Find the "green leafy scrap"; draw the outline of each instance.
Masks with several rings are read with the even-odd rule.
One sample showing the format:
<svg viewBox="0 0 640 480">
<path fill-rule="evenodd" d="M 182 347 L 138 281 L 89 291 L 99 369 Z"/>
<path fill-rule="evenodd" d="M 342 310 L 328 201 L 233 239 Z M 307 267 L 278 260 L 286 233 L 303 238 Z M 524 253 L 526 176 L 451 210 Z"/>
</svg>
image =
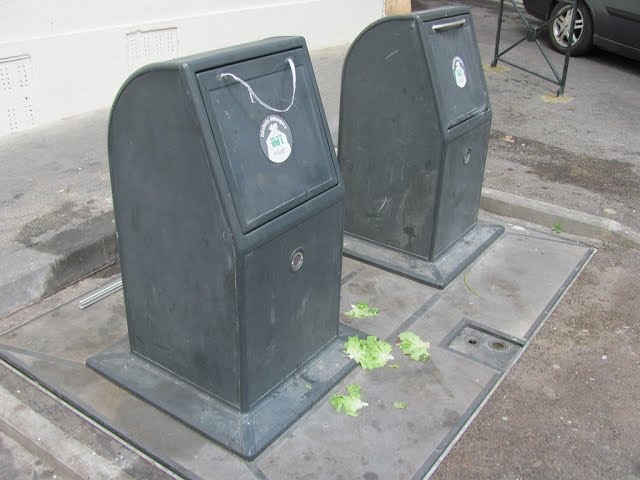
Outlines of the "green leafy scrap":
<svg viewBox="0 0 640 480">
<path fill-rule="evenodd" d="M 407 403 L 404 401 L 397 401 L 392 405 L 397 409 L 404 409 L 407 407 Z"/>
<path fill-rule="evenodd" d="M 371 306 L 364 302 L 359 302 L 354 305 L 351 305 L 352 309 L 345 313 L 346 316 L 357 318 L 360 318 L 376 316 L 379 314 L 379 309 Z"/>
<path fill-rule="evenodd" d="M 469 290 L 472 294 L 479 298 L 479 299 L 484 300 L 469 284 L 467 278 L 467 277 L 469 273 L 468 273 L 464 275 L 463 280 L 465 285 Z"/>
<path fill-rule="evenodd" d="M 559 234 L 562 232 L 562 228 L 560 223 L 555 223 L 553 229 L 552 229 L 554 233 Z"/>
<path fill-rule="evenodd" d="M 361 339 L 356 336 L 350 336 L 344 346 L 344 351 L 348 356 L 359 364 L 365 369 L 374 369 L 384 367 L 388 361 L 394 358 L 391 354 L 392 349 L 392 345 L 374 336 L 369 336 L 365 339 Z"/>
<path fill-rule="evenodd" d="M 421 340 L 420 337 L 409 331 L 398 334 L 399 341 L 396 343 L 402 351 L 413 360 L 426 362 L 430 357 L 429 348 L 430 344 Z"/>
<path fill-rule="evenodd" d="M 335 394 L 331 397 L 330 404 L 335 408 L 336 412 L 341 413 L 341 412 L 347 415 L 355 417 L 359 416 L 358 411 L 362 408 L 368 406 L 368 403 L 362 401 L 360 396 L 361 390 L 359 386 L 355 385 L 348 385 L 347 390 L 348 394 L 346 395 Z"/>
</svg>

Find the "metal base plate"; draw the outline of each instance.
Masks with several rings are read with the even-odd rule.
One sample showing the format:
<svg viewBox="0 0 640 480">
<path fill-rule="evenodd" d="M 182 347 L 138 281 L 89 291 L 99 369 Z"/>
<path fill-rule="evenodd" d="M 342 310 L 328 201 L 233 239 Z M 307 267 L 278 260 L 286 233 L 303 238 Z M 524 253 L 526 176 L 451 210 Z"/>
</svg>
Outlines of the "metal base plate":
<svg viewBox="0 0 640 480">
<path fill-rule="evenodd" d="M 445 288 L 462 271 L 470 264 L 492 243 L 504 232 L 504 227 L 499 225 L 493 225 L 478 223 L 452 245 L 444 255 L 432 262 L 420 257 L 393 249 L 389 247 L 352 235 L 344 233 L 343 250 L 345 255 L 365 262 L 392 272 L 408 277 L 425 284 L 441 289 Z"/>
<path fill-rule="evenodd" d="M 519 357 L 525 342 L 529 340 L 591 257 L 594 249 L 560 236 L 505 223 L 506 232 L 443 291 L 347 257 L 343 259 L 340 313 L 349 311 L 354 303 L 365 302 L 379 309 L 379 316 L 360 318 L 340 315 L 341 323 L 393 343 L 399 332 L 410 331 L 431 343 L 431 357 L 427 363 L 413 361 L 394 346 L 394 368 L 365 370 L 357 366 L 340 382 L 323 393 L 320 379 L 332 378 L 334 370 L 309 363 L 292 378 L 291 400 L 272 403 L 272 414 L 296 421 L 250 463 L 229 451 L 183 421 L 85 365 L 87 360 L 120 341 L 121 353 L 127 353 L 127 327 L 122 290 L 85 309 L 78 308 L 78 301 L 90 291 L 71 301 L 29 316 L 0 333 L 0 358 L 177 475 L 186 479 L 283 480 L 296 478 L 421 478 L 434 470 L 455 439 L 462 433 L 500 378 Z M 359 386 L 367 406 L 356 419 L 336 412 L 330 401 L 332 394 L 344 394 L 349 383 Z M 260 430 L 266 417 L 255 408 L 248 417 L 236 417 L 237 422 L 253 421 L 253 431 L 258 442 L 268 434 Z M 289 414 L 300 399 L 323 394 L 322 398 L 297 420 Z M 506 343 L 500 357 L 487 343 L 495 340 Z M 68 436 L 82 442 L 79 433 L 58 422 Z M 407 402 L 406 409 L 392 408 L 395 401 Z M 31 406 L 43 415 L 52 416 L 38 405 Z M 238 423 L 225 422 L 239 432 Z M 151 478 L 143 473 L 134 477 Z M 50 421 L 63 422 L 57 416 Z"/>
<path fill-rule="evenodd" d="M 130 351 L 128 341 L 124 340 L 87 359 L 86 364 L 120 386 L 198 431 L 210 439 L 245 459 L 252 460 L 308 410 L 330 389 L 352 371 L 356 364 L 341 351 L 348 336 L 364 334 L 350 327 L 341 325 L 338 337 L 304 364 L 292 375 L 279 385 L 248 412 L 243 413 L 182 379 L 171 372 Z"/>
</svg>

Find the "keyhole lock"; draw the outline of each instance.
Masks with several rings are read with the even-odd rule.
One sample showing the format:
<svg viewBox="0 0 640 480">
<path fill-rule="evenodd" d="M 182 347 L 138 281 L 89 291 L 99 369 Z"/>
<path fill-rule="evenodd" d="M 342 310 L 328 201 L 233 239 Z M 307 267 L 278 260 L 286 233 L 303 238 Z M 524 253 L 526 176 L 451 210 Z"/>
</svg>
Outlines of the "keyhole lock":
<svg viewBox="0 0 640 480">
<path fill-rule="evenodd" d="M 463 161 L 464 165 L 468 165 L 470 161 L 471 157 L 471 148 L 467 148 L 465 152 L 465 153 Z"/>
<path fill-rule="evenodd" d="M 302 267 L 304 259 L 304 257 L 302 249 L 296 249 L 292 254 L 290 260 L 290 268 L 292 272 L 297 272 Z"/>
</svg>

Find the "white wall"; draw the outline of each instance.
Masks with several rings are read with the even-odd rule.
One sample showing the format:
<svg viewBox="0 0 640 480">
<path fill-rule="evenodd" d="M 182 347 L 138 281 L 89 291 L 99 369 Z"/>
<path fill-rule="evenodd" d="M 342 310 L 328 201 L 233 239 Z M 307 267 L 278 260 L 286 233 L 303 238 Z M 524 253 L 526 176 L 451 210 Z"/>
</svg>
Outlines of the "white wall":
<svg viewBox="0 0 640 480">
<path fill-rule="evenodd" d="M 127 76 L 140 65 L 167 58 L 182 56 L 277 35 L 304 35 L 311 50 L 351 42 L 365 26 L 383 15 L 384 0 L 188 0 L 178 1 L 144 0 L 114 0 L 101 2 L 88 0 L 0 0 L 0 136 L 110 105 L 118 89 Z"/>
</svg>

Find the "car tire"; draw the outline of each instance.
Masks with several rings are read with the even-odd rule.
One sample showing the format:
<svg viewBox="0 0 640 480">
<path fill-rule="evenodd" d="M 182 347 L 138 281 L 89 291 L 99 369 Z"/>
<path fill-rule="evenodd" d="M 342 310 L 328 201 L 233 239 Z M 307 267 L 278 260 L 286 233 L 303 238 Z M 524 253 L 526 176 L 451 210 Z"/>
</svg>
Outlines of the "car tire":
<svg viewBox="0 0 640 480">
<path fill-rule="evenodd" d="M 557 3 L 553 9 L 549 18 L 556 18 L 548 24 L 549 38 L 553 48 L 557 51 L 564 54 L 567 49 L 572 6 L 564 3 Z M 591 49 L 593 41 L 593 23 L 589 9 L 584 2 L 579 1 L 576 16 L 576 22 L 574 30 L 574 42 L 571 54 L 574 56 L 582 55 L 586 53 Z"/>
</svg>

